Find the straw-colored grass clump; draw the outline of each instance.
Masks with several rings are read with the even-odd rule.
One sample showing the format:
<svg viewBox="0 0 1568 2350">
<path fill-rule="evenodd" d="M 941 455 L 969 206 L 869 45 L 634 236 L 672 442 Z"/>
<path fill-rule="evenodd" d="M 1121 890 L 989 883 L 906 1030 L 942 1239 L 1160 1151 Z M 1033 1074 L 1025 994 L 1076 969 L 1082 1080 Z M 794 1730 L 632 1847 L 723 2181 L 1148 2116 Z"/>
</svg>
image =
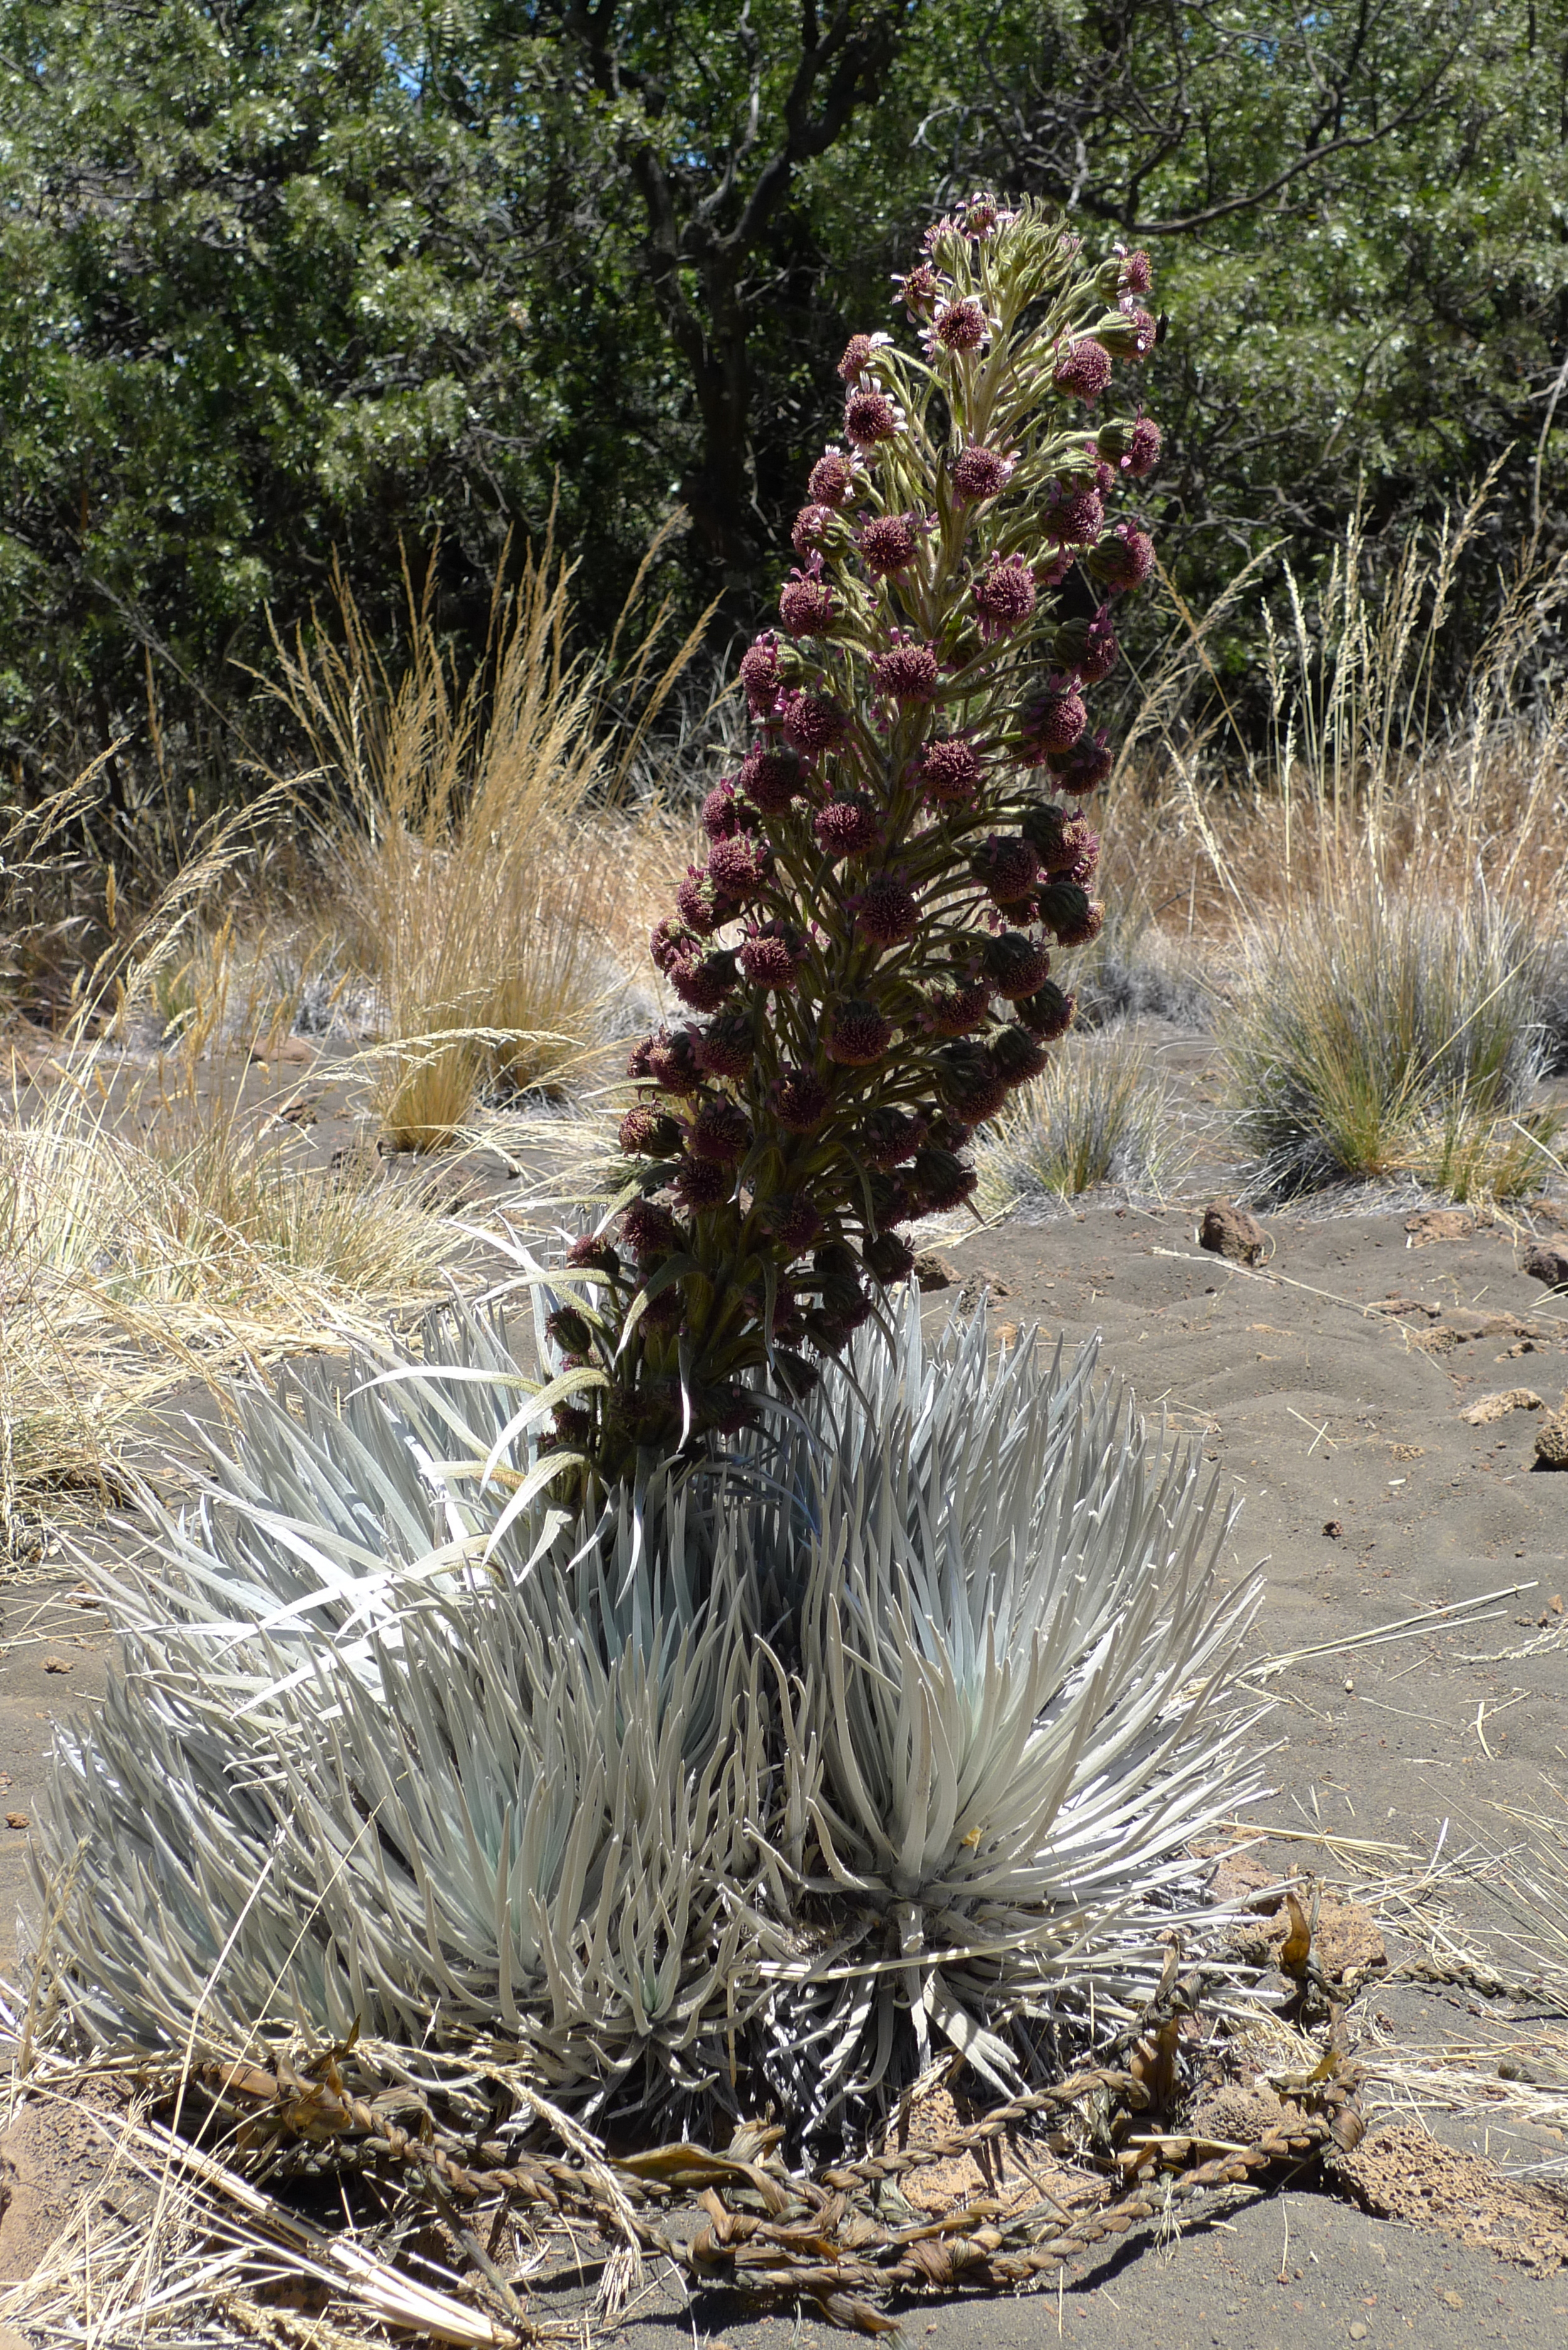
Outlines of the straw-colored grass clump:
<svg viewBox="0 0 1568 2350">
<path fill-rule="evenodd" d="M 662 612 L 619 669 L 619 630 L 600 662 L 573 661 L 567 652 L 569 570 L 529 556 L 515 589 L 496 596 L 487 660 L 461 685 L 439 636 L 431 592 L 410 601 L 407 667 L 394 682 L 345 584 L 338 583 L 339 631 L 278 646 L 277 690 L 344 811 L 327 844 L 343 955 L 373 983 L 381 1045 L 373 1097 L 385 1137 L 395 1149 L 439 1149 L 461 1130 L 479 1095 L 579 1085 L 597 1071 L 620 903 L 629 870 L 618 806 L 644 738 L 693 649 L 690 639 L 661 671 L 652 666 Z M 612 679 L 620 723 L 612 744 L 607 699 Z"/>
<path fill-rule="evenodd" d="M 1169 1088 L 1156 1074 L 1147 1045 L 1119 1026 L 1059 1052 L 1044 1074 L 1016 1094 L 997 1118 L 983 1150 L 981 1198 L 988 1213 L 1036 1210 L 1110 1184 L 1140 1197 L 1161 1197 L 1179 1178 L 1189 1155 L 1177 1132 Z"/>
<path fill-rule="evenodd" d="M 1541 939 L 1524 915 L 1482 898 L 1465 910 L 1415 892 L 1386 899 L 1368 891 L 1311 903 L 1285 922 L 1249 935 L 1240 975 L 1220 1024 L 1233 1127 L 1253 1155 L 1257 1189 L 1282 1197 L 1333 1180 L 1407 1174 L 1457 1199 L 1514 1195 L 1539 1187 L 1552 1170 L 1556 1118 L 1534 1100 L 1544 1061 L 1539 1011 L 1544 979 Z"/>
</svg>

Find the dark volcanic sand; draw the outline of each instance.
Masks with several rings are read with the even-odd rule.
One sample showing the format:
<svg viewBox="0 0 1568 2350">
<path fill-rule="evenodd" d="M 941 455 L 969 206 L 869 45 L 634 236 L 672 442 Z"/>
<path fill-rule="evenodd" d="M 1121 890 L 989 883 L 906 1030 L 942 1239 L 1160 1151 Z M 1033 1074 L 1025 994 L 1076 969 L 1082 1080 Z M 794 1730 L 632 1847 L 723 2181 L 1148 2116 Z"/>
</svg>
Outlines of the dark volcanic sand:
<svg viewBox="0 0 1568 2350">
<path fill-rule="evenodd" d="M 1269 1222 L 1274 1253 L 1253 1274 L 1199 1252 L 1191 1207 L 1154 1213 L 1099 1207 L 1038 1226 L 1009 1222 L 945 1253 L 962 1281 L 990 1279 L 992 1325 L 1037 1323 L 1070 1346 L 1100 1330 L 1104 1367 L 1132 1381 L 1141 1407 L 1196 1438 L 1245 1504 L 1231 1551 L 1236 1575 L 1264 1566 L 1259 1653 L 1307 1648 L 1438 1606 L 1521 1584 L 1485 1624 L 1430 1628 L 1396 1645 L 1303 1661 L 1275 1681 L 1271 1826 L 1373 1839 L 1430 1855 L 1447 1821 L 1446 1858 L 1519 1835 L 1494 1806 L 1552 1818 L 1568 1842 L 1568 1638 L 1552 1602 L 1568 1600 L 1568 1476 L 1532 1470 L 1536 1411 L 1473 1429 L 1460 1414 L 1488 1392 L 1526 1387 L 1553 1410 L 1568 1389 L 1568 1305 L 1521 1273 L 1514 1235 L 1503 1226 L 1416 1246 L 1397 1214 Z M 1064 2288 L 1021 2300 L 911 2304 L 903 2320 L 910 2343 L 1150 2345 L 1152 2350 L 1257 2350 L 1326 2340 L 1465 2350 L 1486 2342 L 1568 2345 L 1568 2271 L 1547 2277 L 1299 2189 L 1267 2197 L 1233 2195 L 1198 2205 L 1168 2255 L 1144 2242 L 1076 2267 Z M 42 1794 L 50 1717 L 101 1690 L 107 1643 L 97 1615 L 62 1602 L 73 1578 L 49 1575 L 0 1587 L 0 1812 L 32 1813 Z M 1485 2012 L 1472 1991 L 1404 1984 L 1381 1987 L 1356 2007 L 1355 2022 L 1413 2045 L 1530 2034 L 1518 2012 Z M 719 2303 L 688 2313 L 662 2291 L 625 2334 L 634 2350 L 709 2340 L 802 2350 L 830 2336 L 810 2314 L 747 2321 Z M 1483 1874 L 1445 1886 L 1469 1939 L 1514 1979 L 1532 1971 Z M 1438 2119 L 1446 2140 L 1509 2163 L 1562 2161 L 1568 2147 L 1477 2111 Z M 9 1968 L 26 1835 L 0 1830 L 0 1974 Z M 1338 1869 L 1318 1848 L 1281 1843 L 1270 1856 Z M 1398 1312 L 1363 1311 L 1395 1297 Z"/>
</svg>

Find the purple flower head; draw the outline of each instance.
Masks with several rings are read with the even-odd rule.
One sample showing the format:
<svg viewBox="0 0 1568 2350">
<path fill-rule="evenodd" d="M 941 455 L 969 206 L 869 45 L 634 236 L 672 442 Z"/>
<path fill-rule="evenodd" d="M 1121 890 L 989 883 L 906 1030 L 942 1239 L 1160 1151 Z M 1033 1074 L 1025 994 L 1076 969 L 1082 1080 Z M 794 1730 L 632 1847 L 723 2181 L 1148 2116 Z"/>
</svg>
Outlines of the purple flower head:
<svg viewBox="0 0 1568 2350">
<path fill-rule="evenodd" d="M 734 1079 L 742 1078 L 751 1067 L 755 1054 L 755 1040 L 751 1015 L 738 1009 L 715 1020 L 701 1034 L 695 1049 L 698 1066 L 708 1076 Z"/>
<path fill-rule="evenodd" d="M 1060 545 L 1088 546 L 1095 543 L 1105 525 L 1103 502 L 1096 490 L 1088 486 L 1061 484 L 1046 506 L 1043 524 L 1048 536 Z"/>
<path fill-rule="evenodd" d="M 1141 248 L 1124 254 L 1118 247 L 1120 265 L 1120 284 L 1127 293 L 1137 297 L 1147 296 L 1152 287 L 1152 264 L 1148 253 Z"/>
<path fill-rule="evenodd" d="M 934 1213 L 946 1213 L 961 1206 L 972 1194 L 977 1180 L 975 1171 L 952 1151 L 942 1148 L 926 1148 L 918 1152 L 912 1164 L 912 1187 L 923 1211 Z"/>
<path fill-rule="evenodd" d="M 847 715 L 833 700 L 797 690 L 785 696 L 782 714 L 785 741 L 805 757 L 816 758 L 838 747 L 847 729 Z"/>
<path fill-rule="evenodd" d="M 794 571 L 782 591 L 779 603 L 781 619 L 787 632 L 794 637 L 827 635 L 832 630 L 835 614 L 835 598 L 831 587 L 811 574 Z M 820 564 L 820 557 L 814 556 L 812 561 Z"/>
<path fill-rule="evenodd" d="M 834 509 L 825 503 L 807 504 L 797 514 L 791 533 L 792 543 L 796 552 L 804 556 L 821 546 L 835 519 Z"/>
<path fill-rule="evenodd" d="M 1090 943 L 1098 936 L 1104 921 L 1104 909 L 1089 899 L 1083 886 L 1064 879 L 1054 879 L 1040 889 L 1036 902 L 1040 920 L 1053 931 L 1061 946 L 1069 949 Z"/>
<path fill-rule="evenodd" d="M 717 885 L 709 868 L 694 866 L 688 868 L 687 876 L 676 889 L 676 905 L 681 920 L 692 931 L 707 936 L 733 915 L 734 907 Z"/>
<path fill-rule="evenodd" d="M 1037 841 L 1043 868 L 1048 877 L 1077 878 L 1076 868 L 1087 858 L 1092 865 L 1098 858 L 1098 838 L 1082 816 L 1052 806 L 1031 812 L 1054 819 L 1049 841 Z M 1031 830 L 1026 819 L 1025 830 Z"/>
<path fill-rule="evenodd" d="M 709 872 L 715 887 L 735 904 L 744 904 L 758 896 L 765 886 L 771 867 L 771 854 L 763 845 L 740 835 L 714 844 L 709 861 Z"/>
<path fill-rule="evenodd" d="M 872 658 L 871 670 L 877 691 L 903 704 L 921 704 L 929 701 L 936 691 L 939 676 L 938 656 L 932 646 L 911 639 L 904 631 L 897 631 L 888 650 Z"/>
<path fill-rule="evenodd" d="M 995 1115 L 1005 1099 L 1009 1086 L 986 1045 L 974 1041 L 960 1041 L 941 1045 L 935 1055 L 935 1076 L 940 1096 L 967 1125 L 978 1126 Z"/>
<path fill-rule="evenodd" d="M 1074 618 L 1056 630 L 1052 648 L 1054 656 L 1064 670 L 1075 672 L 1080 683 L 1092 684 L 1103 681 L 1114 669 L 1120 651 L 1108 605 L 1101 607 L 1092 618 Z"/>
<path fill-rule="evenodd" d="M 1009 1024 L 992 1041 L 991 1050 L 994 1063 L 1010 1088 L 1020 1087 L 1040 1075 L 1047 1066 L 1049 1056 L 1043 1045 L 1023 1027 Z"/>
<path fill-rule="evenodd" d="M 1022 819 L 1021 829 L 1037 851 L 1043 870 L 1049 873 L 1071 858 L 1063 854 L 1067 829 L 1075 820 L 1072 812 L 1053 802 L 1041 802 L 1029 808 Z"/>
<path fill-rule="evenodd" d="M 770 1107 L 779 1121 L 789 1132 L 807 1134 L 820 1125 L 831 1104 L 832 1096 L 827 1083 L 815 1070 L 786 1067 L 776 1080 L 770 1093 Z"/>
<path fill-rule="evenodd" d="M 962 208 L 962 225 L 965 233 L 976 242 L 985 242 L 1015 222 L 1018 216 L 1015 211 L 1002 207 L 992 193 L 983 191 L 971 197 Z"/>
<path fill-rule="evenodd" d="M 1058 356 L 1053 379 L 1055 390 L 1091 403 L 1104 391 L 1111 378 L 1111 358 L 1098 342 L 1085 337 L 1064 348 Z"/>
<path fill-rule="evenodd" d="M 695 1055 L 698 1031 L 685 1025 L 673 1033 L 661 1027 L 649 1041 L 647 1053 L 648 1073 L 660 1090 L 678 1097 L 690 1096 L 700 1090 L 701 1076 Z"/>
<path fill-rule="evenodd" d="M 972 745 L 962 737 L 938 738 L 927 746 L 918 772 L 926 800 L 937 806 L 964 806 L 972 804 L 983 777 L 983 766 Z"/>
<path fill-rule="evenodd" d="M 645 1306 L 643 1317 L 645 1325 L 653 1329 L 672 1331 L 678 1328 L 681 1321 L 684 1308 L 679 1283 L 673 1283 L 665 1288 Z"/>
<path fill-rule="evenodd" d="M 862 488 L 864 479 L 854 458 L 830 444 L 814 466 L 808 480 L 808 495 L 813 504 L 836 510 L 841 510 L 852 503 Z"/>
<path fill-rule="evenodd" d="M 988 568 L 974 583 L 972 592 L 982 639 L 990 642 L 1012 633 L 1026 622 L 1035 608 L 1037 590 L 1032 569 L 1022 554 L 1003 557 L 993 553 Z"/>
<path fill-rule="evenodd" d="M 1086 712 L 1077 687 L 1071 682 L 1051 687 L 1026 709 L 1021 723 L 1021 750 L 1026 764 L 1039 764 L 1049 754 L 1070 751 L 1086 726 Z"/>
<path fill-rule="evenodd" d="M 866 569 L 875 577 L 895 575 L 906 569 L 913 559 L 919 542 L 920 526 L 914 515 L 907 514 L 875 515 L 861 525 L 857 542 L 858 553 Z"/>
<path fill-rule="evenodd" d="M 566 1264 L 574 1269 L 588 1269 L 600 1271 L 612 1277 L 620 1271 L 620 1258 L 613 1246 L 602 1234 L 583 1234 L 572 1242 L 566 1252 Z"/>
<path fill-rule="evenodd" d="M 575 1306 L 567 1305 L 553 1310 L 545 1318 L 545 1333 L 559 1349 L 582 1360 L 587 1357 L 593 1343 L 592 1329 L 585 1317 Z"/>
<path fill-rule="evenodd" d="M 1101 430 L 1096 444 L 1100 457 L 1118 473 L 1143 479 L 1158 464 L 1162 448 L 1162 433 L 1155 419 L 1139 415 L 1130 426 L 1119 421 Z"/>
<path fill-rule="evenodd" d="M 620 1121 L 618 1139 L 620 1151 L 628 1157 L 644 1156 L 660 1158 L 670 1157 L 680 1147 L 681 1130 L 676 1119 L 660 1109 L 646 1105 L 631 1108 Z"/>
<path fill-rule="evenodd" d="M 1142 586 L 1153 568 L 1153 546 L 1147 534 L 1132 522 L 1122 522 L 1096 546 L 1088 558 L 1088 568 L 1113 594 L 1128 593 Z"/>
<path fill-rule="evenodd" d="M 993 833 L 970 858 L 970 870 L 995 902 L 1004 908 L 1021 903 L 1029 894 L 1039 876 L 1039 859 L 1031 843 L 1020 835 Z"/>
<path fill-rule="evenodd" d="M 742 808 L 737 797 L 735 778 L 727 777 L 721 780 L 705 797 L 701 811 L 701 823 L 710 840 L 728 839 L 742 829 Z"/>
<path fill-rule="evenodd" d="M 908 1114 L 888 1105 L 869 1111 L 859 1132 L 859 1153 L 870 1169 L 886 1171 L 912 1157 L 924 1139 L 927 1122 L 921 1113 Z"/>
<path fill-rule="evenodd" d="M 631 1202 L 621 1216 L 621 1235 L 635 1257 L 642 1263 L 654 1255 L 669 1253 L 676 1247 L 680 1236 L 674 1216 L 669 1210 L 644 1198 Z"/>
<path fill-rule="evenodd" d="M 769 1204 L 764 1215 L 767 1227 L 778 1245 L 791 1257 L 798 1255 L 810 1247 L 822 1230 L 822 1216 L 808 1195 L 797 1192 L 785 1192 L 777 1196 Z"/>
<path fill-rule="evenodd" d="M 1075 1012 L 1075 996 L 1064 993 L 1054 982 L 1047 982 L 1036 993 L 1016 1005 L 1016 1014 L 1020 1022 L 1043 1043 L 1055 1042 L 1071 1028 Z"/>
<path fill-rule="evenodd" d="M 864 1246 L 862 1255 L 868 1271 L 884 1285 L 890 1285 L 908 1279 L 915 1268 L 915 1253 L 902 1234 L 884 1230 Z"/>
<path fill-rule="evenodd" d="M 976 503 L 992 498 L 1001 492 L 1015 469 L 1016 458 L 978 444 L 971 444 L 952 463 L 950 475 L 956 496 L 964 503 Z"/>
<path fill-rule="evenodd" d="M 878 947 L 892 948 L 912 938 L 919 927 L 919 910 L 918 900 L 902 880 L 890 872 L 874 874 L 862 890 L 847 901 L 858 932 Z"/>
<path fill-rule="evenodd" d="M 719 1206 L 731 1196 L 733 1180 L 727 1164 L 712 1157 L 684 1159 L 671 1180 L 671 1187 L 683 1206 L 690 1211 L 701 1211 Z"/>
<path fill-rule="evenodd" d="M 866 373 L 877 348 L 889 345 L 891 338 L 884 332 L 869 335 L 861 333 L 852 336 L 842 356 L 836 372 L 846 384 L 854 384 Z"/>
<path fill-rule="evenodd" d="M 653 1035 L 638 1040 L 631 1048 L 627 1064 L 627 1076 L 640 1083 L 652 1083 L 650 1056 L 656 1039 Z"/>
<path fill-rule="evenodd" d="M 762 925 L 744 940 L 739 951 L 740 968 L 754 985 L 779 993 L 793 989 L 805 951 L 805 935 L 790 925 L 776 921 Z"/>
<path fill-rule="evenodd" d="M 964 981 L 951 986 L 932 988 L 925 992 L 923 1023 L 935 1035 L 950 1038 L 965 1037 L 983 1029 L 989 1019 L 992 990 L 985 981 Z"/>
<path fill-rule="evenodd" d="M 703 1014 L 715 1012 L 733 990 L 737 983 L 737 957 L 733 951 L 712 951 L 698 960 L 685 961 L 673 966 L 669 975 L 675 993 L 688 1008 Z"/>
<path fill-rule="evenodd" d="M 695 933 L 679 920 L 667 918 L 655 926 L 649 943 L 650 956 L 657 969 L 667 977 L 676 963 L 689 959 L 698 949 L 700 942 Z"/>
<path fill-rule="evenodd" d="M 750 1122 L 740 1105 L 722 1096 L 703 1100 L 688 1131 L 687 1149 L 693 1157 L 728 1166 L 742 1159 L 753 1138 Z"/>
<path fill-rule="evenodd" d="M 833 859 L 868 853 L 881 845 L 884 836 L 881 816 L 874 803 L 866 794 L 833 800 L 821 809 L 814 820 L 813 830 L 821 847 Z"/>
<path fill-rule="evenodd" d="M 929 317 L 937 301 L 940 291 L 940 282 L 929 264 L 919 263 L 900 279 L 895 279 L 898 293 L 912 317 Z"/>
<path fill-rule="evenodd" d="M 552 1430 L 555 1441 L 572 1450 L 586 1446 L 593 1432 L 594 1420 L 592 1412 L 586 1408 L 569 1402 L 555 1406 L 552 1415 Z"/>
<path fill-rule="evenodd" d="M 834 1004 L 826 1043 L 827 1056 L 837 1065 L 851 1067 L 867 1067 L 879 1062 L 886 1054 L 893 1035 L 891 1023 L 871 1003 L 862 999 L 846 998 Z"/>
<path fill-rule="evenodd" d="M 779 814 L 788 807 L 800 788 L 801 777 L 798 758 L 792 753 L 776 751 L 759 746 L 748 754 L 735 780 L 759 811 L 764 814 Z"/>
<path fill-rule="evenodd" d="M 1152 418 L 1141 415 L 1135 423 L 1122 466 L 1135 478 L 1143 478 L 1152 473 L 1158 464 L 1162 450 L 1162 434 L 1158 423 Z"/>
<path fill-rule="evenodd" d="M 961 356 L 981 349 L 989 338 L 992 328 L 981 303 L 971 296 L 938 307 L 933 322 L 923 338 L 929 356 L 935 357 L 940 350 Z"/>
<path fill-rule="evenodd" d="M 991 988 L 1002 998 L 1016 1002 L 1037 992 L 1049 974 L 1051 957 L 1045 946 L 1024 932 L 1009 930 L 989 940 L 981 949 L 981 970 Z"/>
<path fill-rule="evenodd" d="M 753 715 L 761 719 L 772 713 L 780 685 L 778 664 L 778 639 L 771 630 L 755 639 L 739 663 L 739 676 Z"/>
<path fill-rule="evenodd" d="M 858 448 L 872 449 L 897 437 L 904 424 L 903 410 L 887 394 L 877 390 L 861 390 L 852 392 L 846 404 L 844 426 L 847 438 Z"/>
<path fill-rule="evenodd" d="M 1072 795 L 1082 795 L 1102 785 L 1111 774 L 1115 761 L 1103 729 L 1091 740 L 1083 740 L 1064 758 L 1053 759 L 1050 763 L 1057 787 Z"/>
</svg>

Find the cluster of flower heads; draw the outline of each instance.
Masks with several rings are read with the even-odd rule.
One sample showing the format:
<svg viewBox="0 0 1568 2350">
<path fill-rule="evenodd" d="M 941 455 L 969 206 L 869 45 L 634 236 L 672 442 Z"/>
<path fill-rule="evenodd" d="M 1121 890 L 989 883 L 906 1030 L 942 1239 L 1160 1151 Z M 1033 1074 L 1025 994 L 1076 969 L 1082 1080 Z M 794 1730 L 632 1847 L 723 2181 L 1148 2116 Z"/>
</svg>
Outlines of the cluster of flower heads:
<svg viewBox="0 0 1568 2350">
<path fill-rule="evenodd" d="M 855 336 L 843 356 L 844 431 L 812 468 L 777 619 L 739 665 L 755 737 L 740 768 L 711 791 L 701 812 L 708 847 L 652 935 L 652 957 L 682 1011 L 634 1048 L 628 1073 L 638 1091 L 619 1129 L 631 1195 L 610 1227 L 572 1249 L 585 1300 L 553 1317 L 564 1372 L 585 1375 L 556 1415 L 557 1440 L 607 1459 L 739 1426 L 754 1408 L 750 1375 L 763 1364 L 796 1391 L 873 1310 L 876 1289 L 910 1275 L 914 1220 L 961 1208 L 975 1186 L 967 1146 L 1013 1090 L 1037 1076 L 1075 1014 L 1053 957 L 1095 939 L 1104 917 L 1092 894 L 1099 843 L 1079 804 L 1110 775 L 1113 755 L 1085 700 L 1117 664 L 1116 604 L 1148 577 L 1154 554 L 1142 521 L 1112 503 L 1158 463 L 1160 429 L 1138 406 L 1102 414 L 1117 361 L 1137 367 L 1155 346 L 1147 255 L 1120 252 L 1092 272 L 1044 208 L 976 198 L 931 230 L 897 298 L 920 333 L 919 355 L 882 334 Z"/>
</svg>

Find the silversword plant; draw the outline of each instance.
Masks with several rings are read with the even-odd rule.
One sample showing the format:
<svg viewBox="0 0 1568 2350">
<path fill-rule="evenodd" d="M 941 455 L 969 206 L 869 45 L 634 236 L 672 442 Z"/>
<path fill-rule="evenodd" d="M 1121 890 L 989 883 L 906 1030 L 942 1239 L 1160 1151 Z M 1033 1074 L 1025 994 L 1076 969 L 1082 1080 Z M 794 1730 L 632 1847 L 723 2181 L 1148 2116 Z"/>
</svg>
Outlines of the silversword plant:
<svg viewBox="0 0 1568 2350">
<path fill-rule="evenodd" d="M 1113 519 L 1109 502 L 1158 463 L 1159 428 L 1143 413 L 1102 414 L 1116 360 L 1141 362 L 1155 343 L 1147 255 L 1121 253 L 1092 271 L 1047 208 L 977 196 L 927 234 L 924 256 L 898 285 L 919 348 L 857 334 L 843 355 L 844 435 L 813 467 L 776 628 L 757 638 L 740 664 L 756 737 L 745 760 L 704 802 L 707 861 L 690 869 L 651 943 L 656 962 L 688 1013 L 636 1045 L 628 1069 L 639 1091 L 619 1128 L 625 1179 L 615 1218 L 569 1253 L 567 1289 L 549 1316 L 555 1446 L 613 1482 L 645 1448 L 666 1451 L 738 1427 L 754 1409 L 753 1378 L 765 1364 L 784 1392 L 800 1393 L 871 1311 L 875 1291 L 910 1274 L 909 1222 L 961 1206 L 976 1182 L 965 1148 L 1012 1090 L 1039 1074 L 1075 1012 L 1053 959 L 1097 935 L 1096 839 L 1080 804 L 1109 775 L 1113 756 L 1085 701 L 1117 661 L 1116 604 L 1151 571 L 1151 541 L 1136 516 Z"/>
</svg>

